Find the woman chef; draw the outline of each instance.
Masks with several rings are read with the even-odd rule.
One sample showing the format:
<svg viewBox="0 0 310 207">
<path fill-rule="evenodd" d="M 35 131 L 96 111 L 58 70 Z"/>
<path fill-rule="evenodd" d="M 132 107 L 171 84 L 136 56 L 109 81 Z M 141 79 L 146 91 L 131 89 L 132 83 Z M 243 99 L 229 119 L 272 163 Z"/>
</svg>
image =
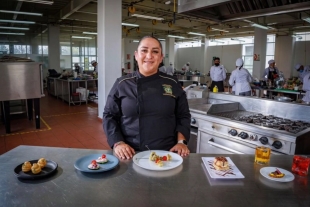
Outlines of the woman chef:
<svg viewBox="0 0 310 207">
<path fill-rule="evenodd" d="M 156 38 L 149 36 L 145 36 L 140 41 L 135 55 L 138 65 L 139 70 L 117 79 L 112 88 L 108 96 L 103 115 L 103 124 L 109 145 L 113 148 L 116 155 L 122 159 L 128 159 L 132 158 L 136 151 L 153 150 L 169 150 L 177 153 L 182 156 L 187 156 L 189 153 L 186 140 L 190 138 L 190 114 L 185 92 L 183 91 L 176 78 L 158 71 L 159 66 L 163 59 L 162 47 L 160 42 Z"/>
<path fill-rule="evenodd" d="M 302 100 L 306 103 L 309 103 L 310 101 L 310 73 L 308 73 L 304 76 L 303 81 L 303 86 L 302 90 L 306 91 L 306 94 L 304 96 Z"/>
<path fill-rule="evenodd" d="M 275 79 L 279 76 L 279 72 L 278 68 L 275 67 L 275 60 L 272 59 L 268 61 L 269 67 L 265 69 L 265 71 L 263 77 L 264 78 L 269 81 L 271 81 L 271 85 L 272 84 L 274 83 L 274 79 Z"/>
<path fill-rule="evenodd" d="M 251 90 L 250 83 L 248 82 L 252 82 L 253 79 L 251 75 L 248 71 L 247 69 L 243 68 L 243 62 L 242 58 L 238 58 L 236 61 L 236 68 L 232 73 L 229 80 L 229 83 L 232 87 L 233 85 L 233 90 L 235 93 L 235 95 L 246 96 L 251 96 Z"/>
</svg>

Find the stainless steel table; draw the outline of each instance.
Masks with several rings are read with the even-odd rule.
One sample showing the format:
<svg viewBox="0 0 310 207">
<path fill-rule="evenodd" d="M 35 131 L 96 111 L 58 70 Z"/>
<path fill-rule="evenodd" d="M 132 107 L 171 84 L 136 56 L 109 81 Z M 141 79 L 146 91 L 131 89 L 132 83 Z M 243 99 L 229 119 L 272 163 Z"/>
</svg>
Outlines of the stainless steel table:
<svg viewBox="0 0 310 207">
<path fill-rule="evenodd" d="M 286 183 L 273 182 L 261 176 L 259 171 L 264 165 L 257 165 L 253 163 L 254 155 L 228 155 L 244 175 L 245 179 L 235 180 L 215 180 L 210 178 L 202 165 L 201 156 L 213 156 L 208 154 L 190 154 L 179 167 L 169 171 L 159 172 L 145 170 L 138 167 L 131 160 L 121 161 L 119 166 L 113 170 L 97 174 L 84 174 L 76 170 L 73 165 L 78 158 L 93 153 L 111 153 L 111 151 L 26 146 L 20 146 L 0 156 L 1 175 L 0 180 L 0 206 L 100 206 L 119 207 L 128 206 L 155 207 L 176 206 L 180 207 L 211 206 L 260 206 L 287 206 L 291 207 L 298 206 L 310 206 L 309 181 L 310 176 L 304 177 L 296 176 L 294 181 Z M 53 177 L 35 181 L 18 180 L 13 173 L 14 167 L 27 160 L 37 159 L 43 157 L 53 160 L 59 164 L 58 172 Z M 278 155 L 271 158 L 270 166 L 275 166 L 290 170 L 292 163 L 292 156 Z"/>
</svg>

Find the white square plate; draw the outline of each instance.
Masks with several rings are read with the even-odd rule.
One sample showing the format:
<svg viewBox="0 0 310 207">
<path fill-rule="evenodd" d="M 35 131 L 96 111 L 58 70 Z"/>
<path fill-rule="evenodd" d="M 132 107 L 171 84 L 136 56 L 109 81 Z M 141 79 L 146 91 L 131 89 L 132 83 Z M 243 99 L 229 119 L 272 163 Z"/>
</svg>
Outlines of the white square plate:
<svg viewBox="0 0 310 207">
<path fill-rule="evenodd" d="M 222 179 L 243 179 L 244 177 L 244 176 L 235 165 L 229 157 L 226 157 L 227 160 L 229 164 L 229 169 L 225 171 L 220 171 L 216 170 L 213 166 L 213 162 L 215 157 L 202 157 L 202 160 L 211 178 Z"/>
</svg>

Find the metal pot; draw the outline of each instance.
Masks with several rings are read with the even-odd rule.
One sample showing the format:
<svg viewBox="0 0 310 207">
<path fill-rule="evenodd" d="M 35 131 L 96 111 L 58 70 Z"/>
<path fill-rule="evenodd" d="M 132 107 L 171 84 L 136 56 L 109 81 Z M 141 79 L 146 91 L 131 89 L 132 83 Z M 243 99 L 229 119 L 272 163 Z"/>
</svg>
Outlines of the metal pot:
<svg viewBox="0 0 310 207">
<path fill-rule="evenodd" d="M 283 102 L 291 102 L 292 100 L 292 99 L 287 97 L 281 96 L 274 96 L 274 100 L 280 101 Z"/>
</svg>

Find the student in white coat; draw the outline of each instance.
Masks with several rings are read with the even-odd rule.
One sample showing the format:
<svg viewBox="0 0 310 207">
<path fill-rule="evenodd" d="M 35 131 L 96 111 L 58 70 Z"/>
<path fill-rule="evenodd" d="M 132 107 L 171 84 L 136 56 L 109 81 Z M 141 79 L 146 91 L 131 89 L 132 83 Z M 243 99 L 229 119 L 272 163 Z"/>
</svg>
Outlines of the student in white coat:
<svg viewBox="0 0 310 207">
<path fill-rule="evenodd" d="M 300 64 L 296 64 L 295 67 L 295 68 L 299 74 L 299 78 L 302 83 L 303 81 L 303 79 L 306 74 L 309 73 L 309 66 L 304 67 L 304 66 Z"/>
<path fill-rule="evenodd" d="M 310 101 L 310 73 L 308 73 L 304 76 L 303 81 L 303 86 L 302 90 L 306 91 L 306 94 L 304 96 L 302 100 L 306 103 L 309 103 Z"/>
<path fill-rule="evenodd" d="M 170 64 L 166 69 L 166 73 L 169 75 L 173 76 L 174 72 L 173 64 L 171 62 Z"/>
<path fill-rule="evenodd" d="M 186 74 L 186 72 L 190 71 L 190 62 L 187 62 L 182 68 L 182 69 Z"/>
<path fill-rule="evenodd" d="M 243 68 L 243 60 L 242 58 L 238 58 L 236 61 L 236 69 L 232 71 L 232 73 L 229 80 L 229 84 L 234 88 L 235 95 L 246 96 L 251 96 L 251 89 L 250 82 L 254 81 L 251 75 L 248 71 L 247 69 Z"/>
</svg>

